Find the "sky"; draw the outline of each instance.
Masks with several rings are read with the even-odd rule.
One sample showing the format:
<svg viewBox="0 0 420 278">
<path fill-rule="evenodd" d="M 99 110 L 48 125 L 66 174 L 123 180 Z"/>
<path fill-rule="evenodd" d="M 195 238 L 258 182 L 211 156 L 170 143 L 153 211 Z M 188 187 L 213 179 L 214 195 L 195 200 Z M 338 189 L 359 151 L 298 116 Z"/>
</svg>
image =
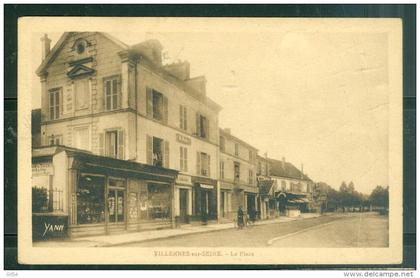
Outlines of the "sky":
<svg viewBox="0 0 420 278">
<path fill-rule="evenodd" d="M 205 75 L 207 80 L 207 95 L 223 107 L 219 117 L 220 127 L 231 129 L 232 134 L 256 147 L 262 156 L 266 151 L 269 157 L 279 159 L 283 157 L 300 169 L 302 163 L 305 173 L 313 180 L 326 182 L 337 189 L 343 180 L 348 183 L 353 180 L 357 191 L 369 193 L 378 185 L 388 185 L 388 97 L 388 39 L 385 33 L 339 32 L 303 32 L 299 31 L 281 32 L 147 32 L 132 33 L 109 33 L 130 46 L 146 39 L 158 39 L 164 47 L 165 62 L 189 60 L 191 67 L 191 77 Z M 34 108 L 40 107 L 40 83 L 35 71 L 41 61 L 41 33 L 34 33 L 32 51 L 35 58 L 30 65 L 33 75 L 32 88 L 32 100 Z M 54 45 L 62 33 L 48 33 Z"/>
</svg>

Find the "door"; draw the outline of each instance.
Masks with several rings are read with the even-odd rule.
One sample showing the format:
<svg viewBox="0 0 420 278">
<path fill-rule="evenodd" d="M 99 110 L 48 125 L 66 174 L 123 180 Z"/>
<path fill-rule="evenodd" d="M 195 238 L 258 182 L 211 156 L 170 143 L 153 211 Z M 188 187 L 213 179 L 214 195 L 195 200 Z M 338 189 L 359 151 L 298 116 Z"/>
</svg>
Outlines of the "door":
<svg viewBox="0 0 420 278">
<path fill-rule="evenodd" d="M 225 214 L 225 202 L 226 196 L 225 198 L 226 192 L 221 192 L 220 197 L 220 209 L 221 217 L 225 218 L 223 217 L 227 216 Z"/>
<path fill-rule="evenodd" d="M 119 222 L 124 222 L 125 219 L 124 214 L 124 192 L 123 190 L 113 189 L 109 189 L 108 194 L 108 218 L 110 223 Z"/>
<path fill-rule="evenodd" d="M 179 205 L 180 211 L 180 215 L 181 221 L 185 222 L 187 221 L 188 209 L 188 190 L 186 189 L 179 189 L 179 198 L 180 203 Z"/>
</svg>

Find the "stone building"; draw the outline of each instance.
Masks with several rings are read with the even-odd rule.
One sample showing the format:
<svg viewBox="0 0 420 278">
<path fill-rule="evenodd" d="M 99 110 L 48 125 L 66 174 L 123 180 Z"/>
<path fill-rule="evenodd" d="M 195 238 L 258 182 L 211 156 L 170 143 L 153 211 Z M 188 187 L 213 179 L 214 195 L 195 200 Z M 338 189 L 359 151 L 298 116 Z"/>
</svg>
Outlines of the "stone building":
<svg viewBox="0 0 420 278">
<path fill-rule="evenodd" d="M 300 170 L 291 163 L 286 161 L 284 157 L 281 161 L 279 160 L 268 158 L 270 166 L 270 177 L 273 181 L 271 192 L 276 201 L 276 211 L 278 211 L 280 215 L 285 215 L 294 217 L 299 215 L 302 212 L 307 212 L 310 208 L 312 188 L 312 181 L 303 173 L 303 163 Z"/>
<path fill-rule="evenodd" d="M 68 171 L 62 175 L 72 175 L 64 189 L 68 203 L 69 228 L 74 231 L 98 224 L 97 233 L 109 231 L 109 225 L 119 226 L 117 230 L 127 230 L 131 225 L 137 229 L 168 225 L 175 221 L 187 222 L 192 219 L 218 219 L 218 143 L 219 139 L 218 116 L 221 107 L 206 96 L 206 79 L 202 76 L 191 78 L 189 62 L 183 62 L 167 65 L 162 64 L 162 46 L 157 40 L 150 40 L 131 46 L 126 45 L 108 34 L 100 32 L 68 32 L 63 34 L 54 47 L 50 50 L 50 41 L 46 35 L 42 38 L 43 60 L 37 71 L 41 84 L 41 144 L 44 148 L 50 145 L 65 146 L 72 149 L 62 149 L 65 157 L 88 151 L 88 155 L 78 155 L 84 165 L 97 157 L 106 157 L 107 168 L 99 173 L 86 172 L 86 168 L 75 167 L 75 172 Z M 99 208 L 92 195 L 95 190 L 106 197 Z M 124 164 L 118 164 L 116 160 L 130 162 L 131 175 L 123 175 Z M 142 172 L 145 168 L 157 175 L 149 177 Z M 155 179 L 160 174 L 169 178 Z M 115 165 L 119 170 L 111 170 Z M 96 189 L 90 191 L 86 186 Z"/>
<path fill-rule="evenodd" d="M 240 139 L 232 135 L 229 129 L 220 129 L 220 189 L 220 217 L 227 219 L 234 219 L 237 211 L 240 205 L 243 210 L 249 213 L 252 210 L 259 211 L 258 197 L 257 199 L 258 189 L 256 179 L 256 171 L 257 149 Z"/>
</svg>

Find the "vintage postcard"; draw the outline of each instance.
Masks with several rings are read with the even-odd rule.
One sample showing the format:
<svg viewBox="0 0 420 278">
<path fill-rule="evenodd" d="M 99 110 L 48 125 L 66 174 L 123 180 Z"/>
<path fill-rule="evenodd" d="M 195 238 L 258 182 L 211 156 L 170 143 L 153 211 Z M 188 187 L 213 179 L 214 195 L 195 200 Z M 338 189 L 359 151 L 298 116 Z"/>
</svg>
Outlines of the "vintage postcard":
<svg viewBox="0 0 420 278">
<path fill-rule="evenodd" d="M 317 18 L 203 18 L 23 17 L 18 22 L 18 247 L 19 263 L 27 264 L 399 264 L 402 259 L 402 22 L 398 19 Z"/>
</svg>

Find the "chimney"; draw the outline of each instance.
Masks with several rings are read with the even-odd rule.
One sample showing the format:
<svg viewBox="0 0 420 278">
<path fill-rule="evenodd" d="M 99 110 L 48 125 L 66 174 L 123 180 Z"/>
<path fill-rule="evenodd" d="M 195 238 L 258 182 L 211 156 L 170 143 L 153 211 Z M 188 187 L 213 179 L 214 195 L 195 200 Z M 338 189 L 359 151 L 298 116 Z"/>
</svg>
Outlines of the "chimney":
<svg viewBox="0 0 420 278">
<path fill-rule="evenodd" d="M 282 168 L 285 169 L 285 157 L 282 157 Z"/>
<path fill-rule="evenodd" d="M 304 176 L 303 169 L 303 163 L 301 163 L 301 179 L 303 179 L 303 174 Z"/>
<path fill-rule="evenodd" d="M 231 129 L 229 128 L 224 128 L 224 132 L 228 134 L 231 134 Z"/>
<path fill-rule="evenodd" d="M 197 91 L 203 96 L 207 95 L 206 94 L 206 84 L 207 82 L 205 77 L 203 76 L 200 76 L 185 80 L 186 84 L 191 87 Z"/>
<path fill-rule="evenodd" d="M 185 61 L 183 62 L 178 62 L 170 64 L 165 65 L 164 68 L 164 69 L 177 78 L 183 81 L 190 79 L 190 66 L 189 62 Z"/>
<path fill-rule="evenodd" d="M 42 60 L 44 60 L 46 58 L 50 51 L 50 46 L 51 40 L 49 39 L 47 34 L 43 34 L 45 35 L 42 37 L 41 36 L 42 48 Z"/>
</svg>

